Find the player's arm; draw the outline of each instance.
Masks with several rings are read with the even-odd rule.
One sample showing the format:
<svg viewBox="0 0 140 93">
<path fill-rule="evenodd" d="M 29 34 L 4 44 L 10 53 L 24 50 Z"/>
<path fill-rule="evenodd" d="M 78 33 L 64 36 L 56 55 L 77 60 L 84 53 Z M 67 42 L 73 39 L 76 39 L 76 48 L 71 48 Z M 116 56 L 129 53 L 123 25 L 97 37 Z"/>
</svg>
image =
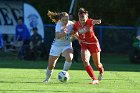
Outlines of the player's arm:
<svg viewBox="0 0 140 93">
<path fill-rule="evenodd" d="M 101 20 L 100 19 L 98 20 L 93 19 L 92 22 L 93 25 L 97 24 L 101 24 Z"/>
<path fill-rule="evenodd" d="M 56 31 L 55 36 L 58 40 L 59 39 L 65 37 L 67 33 L 67 31 L 66 27 L 63 27 L 60 31 Z"/>
<path fill-rule="evenodd" d="M 79 36 L 78 31 L 76 27 L 76 24 L 73 25 L 73 29 L 71 33 L 71 34 L 75 39 L 79 39 Z"/>
<path fill-rule="evenodd" d="M 77 38 L 75 39 L 79 39 L 79 37 L 78 32 L 74 34 L 73 33 L 73 37 Z"/>
</svg>

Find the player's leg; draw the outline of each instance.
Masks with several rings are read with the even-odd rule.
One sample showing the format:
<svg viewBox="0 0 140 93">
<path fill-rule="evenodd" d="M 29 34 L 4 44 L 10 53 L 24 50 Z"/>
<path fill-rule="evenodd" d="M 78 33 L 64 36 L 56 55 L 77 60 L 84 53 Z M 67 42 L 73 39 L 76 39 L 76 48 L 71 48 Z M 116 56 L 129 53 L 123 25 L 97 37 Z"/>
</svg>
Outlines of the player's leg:
<svg viewBox="0 0 140 93">
<path fill-rule="evenodd" d="M 53 71 L 54 68 L 59 57 L 60 56 L 54 56 L 50 55 L 49 57 L 47 70 L 46 71 L 46 78 L 44 82 L 48 82 L 50 79 L 52 75 Z"/>
<path fill-rule="evenodd" d="M 92 53 L 92 56 L 95 66 L 98 68 L 99 72 L 98 80 L 101 80 L 104 72 L 104 69 L 102 63 L 100 61 L 100 52 L 96 52 L 98 53 Z"/>
<path fill-rule="evenodd" d="M 92 58 L 96 67 L 98 68 L 99 72 L 98 80 L 101 80 L 102 78 L 103 72 L 104 74 L 104 70 L 103 66 L 100 61 L 100 53 L 101 49 L 99 43 L 95 44 L 93 44 L 89 45 L 89 49 L 92 55 Z"/>
<path fill-rule="evenodd" d="M 95 75 L 92 67 L 89 62 L 90 60 L 90 52 L 86 49 L 82 49 L 81 52 L 81 57 L 85 68 L 88 74 L 92 79 L 92 82 L 89 84 L 97 84 L 98 82 L 98 80 L 96 80 L 96 76 Z"/>
<path fill-rule="evenodd" d="M 70 68 L 72 63 L 73 55 L 73 50 L 71 46 L 66 46 L 68 47 L 64 48 L 64 51 L 62 55 L 63 56 L 65 57 L 65 62 L 63 68 L 64 71 L 68 71 Z"/>
<path fill-rule="evenodd" d="M 50 50 L 49 58 L 48 63 L 46 74 L 46 78 L 45 82 L 48 82 L 50 79 L 52 75 L 53 71 L 53 70 L 60 55 L 62 51 L 62 49 L 60 46 L 59 48 L 53 45 L 52 46 Z"/>
</svg>

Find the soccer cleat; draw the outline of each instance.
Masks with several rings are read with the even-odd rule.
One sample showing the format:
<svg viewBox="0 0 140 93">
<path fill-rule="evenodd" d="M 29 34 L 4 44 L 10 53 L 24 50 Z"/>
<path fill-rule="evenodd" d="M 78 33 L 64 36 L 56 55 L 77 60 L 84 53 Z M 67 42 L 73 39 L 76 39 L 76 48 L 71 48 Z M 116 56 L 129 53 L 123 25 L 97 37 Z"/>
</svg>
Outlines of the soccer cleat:
<svg viewBox="0 0 140 93">
<path fill-rule="evenodd" d="M 98 80 L 101 81 L 103 77 L 103 73 L 100 73 L 98 76 Z"/>
<path fill-rule="evenodd" d="M 98 84 L 99 84 L 99 81 L 98 80 L 94 80 L 90 83 L 88 84 L 95 84 L 93 85 Z"/>
<path fill-rule="evenodd" d="M 47 83 L 50 81 L 46 79 L 42 82 Z"/>
</svg>

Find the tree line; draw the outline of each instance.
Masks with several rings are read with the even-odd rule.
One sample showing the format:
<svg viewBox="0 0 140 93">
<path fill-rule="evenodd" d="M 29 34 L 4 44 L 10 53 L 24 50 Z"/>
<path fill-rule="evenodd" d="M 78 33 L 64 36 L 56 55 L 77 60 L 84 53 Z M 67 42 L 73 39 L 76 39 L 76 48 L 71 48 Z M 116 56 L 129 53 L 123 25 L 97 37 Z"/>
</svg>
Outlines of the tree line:
<svg viewBox="0 0 140 93">
<path fill-rule="evenodd" d="M 78 9 L 81 7 L 82 7 L 86 8 L 89 12 L 89 16 L 96 19 L 97 18 L 103 19 L 102 20 L 102 25 L 111 25 L 128 26 L 133 26 L 137 25 L 138 21 L 140 18 L 140 0 L 76 0 L 76 4 L 73 11 L 74 12 L 73 15 L 75 20 L 77 20 L 78 19 L 77 14 Z M 44 23 L 51 23 L 51 22 L 47 16 L 47 11 L 49 10 L 59 12 L 64 11 L 68 12 L 70 7 L 71 1 L 72 0 L 27 0 L 27 2 L 31 4 L 38 10 L 41 15 L 43 19 Z"/>
</svg>

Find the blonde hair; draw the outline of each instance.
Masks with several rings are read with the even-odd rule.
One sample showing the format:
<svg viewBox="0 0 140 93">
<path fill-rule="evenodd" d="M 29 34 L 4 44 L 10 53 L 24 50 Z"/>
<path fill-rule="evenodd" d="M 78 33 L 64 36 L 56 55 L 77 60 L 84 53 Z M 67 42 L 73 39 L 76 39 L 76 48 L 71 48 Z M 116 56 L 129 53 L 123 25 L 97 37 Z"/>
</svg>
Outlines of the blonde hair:
<svg viewBox="0 0 140 93">
<path fill-rule="evenodd" d="M 52 12 L 48 10 L 48 13 L 47 14 L 50 19 L 54 22 L 56 23 L 60 20 L 59 15 L 59 13 L 53 12 Z"/>
<path fill-rule="evenodd" d="M 60 20 L 62 17 L 69 16 L 68 13 L 65 12 L 61 12 L 59 16 L 60 16 Z"/>
<path fill-rule="evenodd" d="M 64 12 L 59 13 L 55 12 L 52 12 L 48 10 L 48 14 L 47 12 L 48 17 L 50 17 L 50 18 L 53 22 L 57 23 L 62 17 L 69 16 L 68 13 Z"/>
</svg>

